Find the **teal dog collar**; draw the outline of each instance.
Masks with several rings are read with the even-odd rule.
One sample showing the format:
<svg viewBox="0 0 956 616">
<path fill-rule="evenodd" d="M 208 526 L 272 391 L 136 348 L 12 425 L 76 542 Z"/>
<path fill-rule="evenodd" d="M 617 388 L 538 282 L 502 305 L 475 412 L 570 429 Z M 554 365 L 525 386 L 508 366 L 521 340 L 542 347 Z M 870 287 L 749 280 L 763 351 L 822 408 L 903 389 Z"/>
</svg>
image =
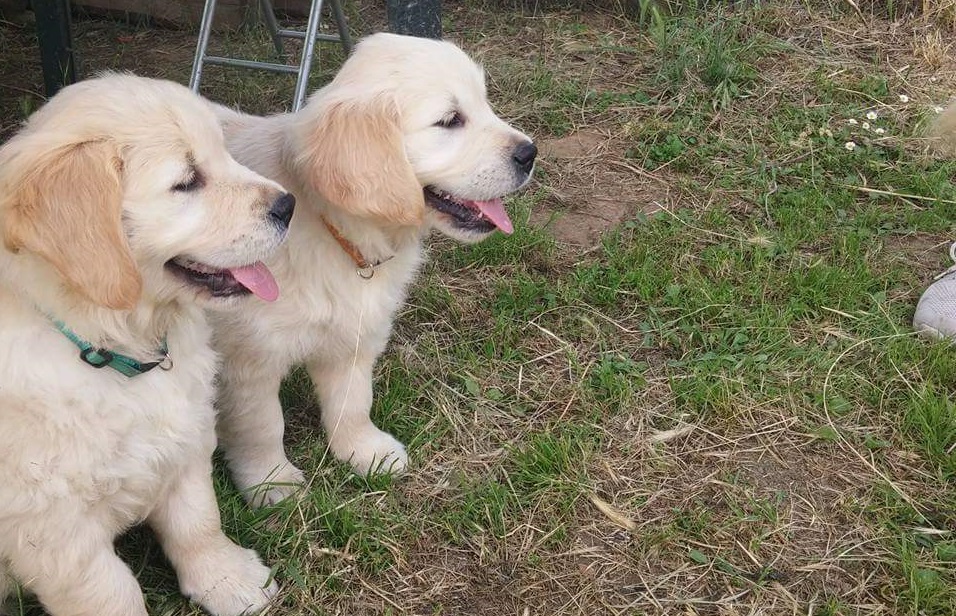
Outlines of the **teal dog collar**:
<svg viewBox="0 0 956 616">
<path fill-rule="evenodd" d="M 164 357 L 160 361 L 144 363 L 139 362 L 131 358 L 105 349 L 97 348 L 88 342 L 80 338 L 60 321 L 51 319 L 61 332 L 80 349 L 79 357 L 84 362 L 97 369 L 109 367 L 128 377 L 134 377 L 145 373 L 157 367 L 167 370 L 172 369 L 172 362 L 169 356 L 165 338 L 157 353 Z"/>
</svg>

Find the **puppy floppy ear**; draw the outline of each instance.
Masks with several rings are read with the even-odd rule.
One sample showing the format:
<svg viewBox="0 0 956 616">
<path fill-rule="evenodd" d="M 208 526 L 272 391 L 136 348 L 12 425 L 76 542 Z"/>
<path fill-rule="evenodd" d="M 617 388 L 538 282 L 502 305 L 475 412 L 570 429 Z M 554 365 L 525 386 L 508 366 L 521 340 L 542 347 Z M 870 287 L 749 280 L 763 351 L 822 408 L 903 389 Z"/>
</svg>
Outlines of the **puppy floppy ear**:
<svg viewBox="0 0 956 616">
<path fill-rule="evenodd" d="M 421 223 L 425 208 L 423 192 L 405 152 L 399 114 L 395 102 L 384 98 L 369 101 L 332 103 L 319 108 L 303 138 L 307 140 L 302 148 L 297 163 L 312 187 L 330 204 L 362 217 L 381 219 L 399 225 L 416 225 Z"/>
<path fill-rule="evenodd" d="M 131 254 L 122 226 L 122 163 L 114 146 L 104 141 L 93 141 L 59 148 L 29 163 L 28 167 L 6 187 L 12 191 L 6 199 L 3 234 L 6 247 L 13 251 L 26 251 L 41 257 L 56 269 L 70 288 L 97 304 L 111 309 L 126 310 L 133 308 L 141 295 L 142 279 Z M 28 161 L 20 160 L 21 168 Z"/>
</svg>

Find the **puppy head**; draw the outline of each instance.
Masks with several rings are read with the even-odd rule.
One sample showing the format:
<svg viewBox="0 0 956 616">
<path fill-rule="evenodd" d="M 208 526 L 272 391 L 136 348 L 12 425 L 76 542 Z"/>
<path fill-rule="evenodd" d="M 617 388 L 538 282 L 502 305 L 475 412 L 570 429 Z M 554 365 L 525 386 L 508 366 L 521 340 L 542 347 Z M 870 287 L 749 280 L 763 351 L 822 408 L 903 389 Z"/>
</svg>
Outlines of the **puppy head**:
<svg viewBox="0 0 956 616">
<path fill-rule="evenodd" d="M 497 228 L 509 234 L 513 230 L 501 198 L 528 183 L 537 151 L 531 139 L 496 116 L 487 100 L 483 71 L 461 49 L 448 42 L 389 34 L 377 34 L 362 40 L 331 84 L 315 94 L 303 112 L 299 165 L 314 189 L 331 204 L 361 215 L 380 218 L 398 224 L 432 226 L 461 241 L 479 241 Z"/>
<path fill-rule="evenodd" d="M 219 126 L 206 103 L 180 85 L 123 75 L 109 75 L 67 87 L 33 116 L 22 131 L 0 150 L 0 230 L 5 248 L 19 255 L 13 259 L 35 272 L 54 271 L 65 294 L 107 309 L 130 310 L 143 300 L 153 303 L 187 297 L 215 305 L 251 292 L 270 297 L 275 283 L 258 261 L 272 253 L 286 233 L 293 201 L 280 187 L 236 163 L 226 151 Z M 27 277 L 18 278 L 26 284 L 39 284 Z"/>
</svg>

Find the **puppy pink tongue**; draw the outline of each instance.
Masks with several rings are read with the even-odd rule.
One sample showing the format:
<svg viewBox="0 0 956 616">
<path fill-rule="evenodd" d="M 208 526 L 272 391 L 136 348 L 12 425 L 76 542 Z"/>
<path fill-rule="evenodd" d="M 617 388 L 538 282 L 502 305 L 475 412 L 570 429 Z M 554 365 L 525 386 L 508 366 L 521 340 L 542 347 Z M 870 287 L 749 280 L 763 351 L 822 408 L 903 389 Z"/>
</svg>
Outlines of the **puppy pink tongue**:
<svg viewBox="0 0 956 616">
<path fill-rule="evenodd" d="M 266 301 L 271 302 L 275 301 L 279 295 L 278 285 L 269 269 L 262 262 L 257 262 L 251 265 L 234 268 L 229 268 L 229 271 L 237 281 L 258 297 Z"/>
<path fill-rule="evenodd" d="M 512 234 L 514 230 L 512 222 L 505 211 L 502 199 L 498 198 L 487 201 L 472 201 L 482 214 L 492 222 L 499 229 L 506 234 Z"/>
</svg>

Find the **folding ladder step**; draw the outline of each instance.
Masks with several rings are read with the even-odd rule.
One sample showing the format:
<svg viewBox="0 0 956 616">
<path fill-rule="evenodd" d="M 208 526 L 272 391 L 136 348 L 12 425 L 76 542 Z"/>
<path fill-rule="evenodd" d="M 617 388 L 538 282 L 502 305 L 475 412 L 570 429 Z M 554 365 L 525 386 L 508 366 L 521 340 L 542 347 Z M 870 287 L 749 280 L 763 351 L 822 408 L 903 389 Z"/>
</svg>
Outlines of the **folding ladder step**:
<svg viewBox="0 0 956 616">
<path fill-rule="evenodd" d="M 271 0 L 257 0 L 272 38 L 275 49 L 280 58 L 285 59 L 282 38 L 292 38 L 302 40 L 303 44 L 299 65 L 295 65 L 207 55 L 206 51 L 211 33 L 214 14 L 217 0 L 206 0 L 203 13 L 190 82 L 190 88 L 198 93 L 205 64 L 233 66 L 297 75 L 297 79 L 292 107 L 293 112 L 299 110 L 304 103 L 307 93 L 308 81 L 316 42 L 335 42 L 341 44 L 347 54 L 351 48 L 351 42 L 341 0 L 328 0 L 338 31 L 338 35 L 320 33 L 319 29 L 323 0 L 312 0 L 306 27 L 304 31 L 279 28 Z"/>
<path fill-rule="evenodd" d="M 203 60 L 205 64 L 228 66 L 233 66 L 243 68 L 265 70 L 282 73 L 298 74 L 299 70 L 299 66 L 293 65 L 272 63 L 234 58 L 214 56 L 205 56 Z"/>
<path fill-rule="evenodd" d="M 306 33 L 302 31 L 282 29 L 276 31 L 278 35 L 286 38 L 305 39 Z M 315 37 L 316 40 L 330 42 L 342 42 L 340 36 L 321 33 L 317 33 Z"/>
</svg>

